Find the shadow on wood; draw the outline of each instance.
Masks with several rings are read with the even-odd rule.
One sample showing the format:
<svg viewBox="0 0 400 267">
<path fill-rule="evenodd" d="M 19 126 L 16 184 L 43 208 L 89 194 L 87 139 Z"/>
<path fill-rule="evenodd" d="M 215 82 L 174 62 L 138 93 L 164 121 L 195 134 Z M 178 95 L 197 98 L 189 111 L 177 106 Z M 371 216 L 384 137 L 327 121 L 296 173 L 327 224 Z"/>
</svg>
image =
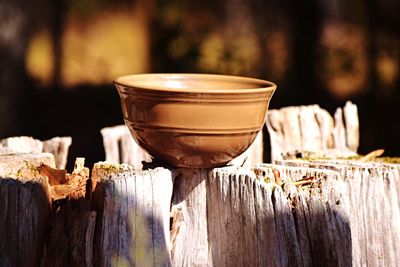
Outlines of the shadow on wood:
<svg viewBox="0 0 400 267">
<path fill-rule="evenodd" d="M 126 165 L 99 163 L 94 166 L 87 188 L 91 189 L 87 196 L 87 209 L 80 207 L 70 212 L 66 206 L 64 221 L 48 228 L 50 205 L 48 183 L 45 178 L 4 178 L 4 172 L 0 181 L 0 266 L 35 266 L 42 255 L 47 253 L 47 262 L 42 262 L 43 266 L 110 266 L 118 265 L 155 266 L 390 266 L 399 266 L 400 252 L 396 249 L 400 243 L 398 223 L 400 219 L 400 169 L 398 164 L 333 160 L 327 161 L 296 161 L 280 161 L 280 165 L 264 164 L 251 168 L 245 168 L 233 166 L 213 169 L 172 169 L 158 168 L 138 171 Z M 49 261 L 56 250 L 65 250 L 69 261 Z M 47 232 L 50 232 L 48 247 L 42 251 Z M 66 232 L 60 239 L 56 238 L 57 229 Z M 10 170 L 15 165 L 8 164 Z"/>
<path fill-rule="evenodd" d="M 11 178 L 7 179 L 0 178 L 0 266 L 40 266 L 41 260 L 43 255 L 44 243 L 48 234 L 47 230 L 49 221 L 50 207 L 50 195 L 47 180 L 38 178 L 37 180 L 29 181 L 23 181 Z"/>
<path fill-rule="evenodd" d="M 170 202 L 172 193 L 172 175 L 167 169 L 159 168 L 154 170 L 135 172 L 132 167 L 125 165 L 114 165 L 98 163 L 94 167 L 92 178 L 96 184 L 93 194 L 93 206 L 98 213 L 94 243 L 95 260 L 95 266 L 117 266 L 121 265 L 132 266 L 170 266 L 169 221 Z"/>
<path fill-rule="evenodd" d="M 185 170 L 179 174 L 175 181 L 179 181 L 179 187 L 174 187 L 174 194 L 172 212 L 174 219 L 172 226 L 172 260 L 174 266 L 351 266 L 352 255 L 350 226 L 342 211 L 336 213 L 336 206 L 319 198 L 298 190 L 293 186 L 289 192 L 283 191 L 281 187 L 260 182 L 251 170 L 234 167 L 192 172 Z"/>
<path fill-rule="evenodd" d="M 400 165 L 396 164 L 387 164 L 375 162 L 364 162 L 340 160 L 300 161 L 282 161 L 280 164 L 288 165 L 285 168 L 319 169 L 324 172 L 335 172 L 339 174 L 335 179 L 327 179 L 321 186 L 323 199 L 327 199 L 331 203 L 335 203 L 333 198 L 335 194 L 338 195 L 338 206 L 341 206 L 345 213 L 351 227 L 352 257 L 352 263 L 356 266 L 399 266 L 400 262 L 400 252 L 397 248 L 400 244 L 399 224 L 400 218 Z M 328 192 L 329 188 L 335 188 L 336 193 Z"/>
</svg>

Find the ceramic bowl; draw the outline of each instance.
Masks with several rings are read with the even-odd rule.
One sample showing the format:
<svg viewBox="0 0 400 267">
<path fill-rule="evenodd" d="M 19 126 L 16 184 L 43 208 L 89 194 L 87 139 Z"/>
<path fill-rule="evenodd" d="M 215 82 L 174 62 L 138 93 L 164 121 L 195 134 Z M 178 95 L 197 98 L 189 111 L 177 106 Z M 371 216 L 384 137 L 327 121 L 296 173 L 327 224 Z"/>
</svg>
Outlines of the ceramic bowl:
<svg viewBox="0 0 400 267">
<path fill-rule="evenodd" d="M 123 115 L 126 124 L 130 130 L 133 137 L 141 147 L 158 160 L 166 162 L 172 166 L 183 167 L 198 167 L 202 168 L 222 166 L 241 154 L 250 146 L 259 131 L 263 128 L 270 99 L 276 88 L 274 83 L 258 79 L 233 76 L 201 74 L 138 74 L 116 78 L 114 82 L 120 95 Z"/>
</svg>

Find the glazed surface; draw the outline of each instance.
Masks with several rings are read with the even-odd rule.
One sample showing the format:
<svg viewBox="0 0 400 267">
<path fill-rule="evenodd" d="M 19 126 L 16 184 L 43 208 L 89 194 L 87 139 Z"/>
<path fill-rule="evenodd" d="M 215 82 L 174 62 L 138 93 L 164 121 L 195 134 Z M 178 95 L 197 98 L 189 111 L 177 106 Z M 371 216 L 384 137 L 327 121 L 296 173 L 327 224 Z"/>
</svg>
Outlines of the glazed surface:
<svg viewBox="0 0 400 267">
<path fill-rule="evenodd" d="M 263 127 L 270 99 L 276 87 L 273 83 L 261 80 L 241 77 L 220 75 L 184 74 L 143 74 L 127 76 L 117 79 L 115 83 L 120 95 L 124 120 L 136 141 L 154 157 L 180 167 L 209 167 L 222 166 L 245 151 L 254 140 L 258 132 Z"/>
</svg>

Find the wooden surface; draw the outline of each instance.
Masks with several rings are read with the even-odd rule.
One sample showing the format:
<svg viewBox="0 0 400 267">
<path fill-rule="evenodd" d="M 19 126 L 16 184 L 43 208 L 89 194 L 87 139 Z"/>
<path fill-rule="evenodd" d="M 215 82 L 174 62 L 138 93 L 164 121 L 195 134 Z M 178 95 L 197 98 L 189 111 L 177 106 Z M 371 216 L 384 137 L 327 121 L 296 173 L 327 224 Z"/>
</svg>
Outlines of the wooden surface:
<svg viewBox="0 0 400 267">
<path fill-rule="evenodd" d="M 171 266 L 170 252 L 169 223 L 170 203 L 172 192 L 172 177 L 170 171 L 162 168 L 137 172 L 126 165 L 114 165 L 99 163 L 94 166 L 92 178 L 96 183 L 96 187 L 93 193 L 93 205 L 98 214 L 94 243 L 96 266 Z"/>
<path fill-rule="evenodd" d="M 31 172 L 42 163 L 46 164 L 52 167 L 55 167 L 55 163 L 53 154 L 48 153 L 32 153 L 28 154 L 22 154 L 0 155 L 0 177 L 7 178 L 15 178 L 25 180 L 29 180 L 33 174 L 34 177 L 35 175 Z"/>
<path fill-rule="evenodd" d="M 299 191 L 293 185 L 288 192 L 273 183 L 267 184 L 256 179 L 255 173 L 272 173 L 272 169 L 268 167 L 257 168 L 254 172 L 248 169 L 232 167 L 204 171 L 184 172 L 179 174 L 175 181 L 179 181 L 179 188 L 174 188 L 174 196 L 185 196 L 184 200 L 178 201 L 182 215 L 178 217 L 175 212 L 173 223 L 178 220 L 179 230 L 173 227 L 173 231 L 178 232 L 172 247 L 173 266 L 319 266 L 351 266 L 351 239 L 350 228 L 346 219 L 346 215 L 341 208 L 324 201 L 319 193 L 306 191 Z M 315 170 L 314 173 L 322 177 L 338 174 Z M 294 173 L 298 179 L 302 178 L 302 172 Z M 199 204 L 200 198 L 206 196 L 205 200 Z"/>
<path fill-rule="evenodd" d="M 26 159 L 33 165 L 40 160 L 54 162 L 54 159 L 47 154 L 37 154 L 31 155 L 27 154 L 23 159 L 15 156 L 0 156 L 0 262 L 0 266 L 39 266 L 42 258 L 49 220 L 49 216 L 51 207 L 50 192 L 49 186 L 46 177 L 42 177 L 33 172 L 30 166 L 26 167 Z"/>
<path fill-rule="evenodd" d="M 278 110 L 268 110 L 266 124 L 270 138 L 271 150 L 271 161 L 285 159 L 286 154 L 296 153 L 298 151 L 319 151 L 329 153 L 329 155 L 345 156 L 354 155 L 358 148 L 359 144 L 359 123 L 357 106 L 348 101 L 344 108 L 337 109 L 333 118 L 328 112 L 317 105 L 284 107 Z"/>
<path fill-rule="evenodd" d="M 93 266 L 93 243 L 96 218 L 96 211 L 91 211 L 89 205 L 83 201 L 73 201 L 69 202 L 64 200 L 64 203 L 58 205 L 53 202 L 53 207 L 47 232 L 48 237 L 46 244 L 46 249 L 42 262 L 42 266 L 63 267 L 72 266 L 76 267 Z"/>
<path fill-rule="evenodd" d="M 42 262 L 42 266 L 63 267 L 70 266 L 74 266 L 78 267 L 82 266 L 93 266 L 93 244 L 95 225 L 97 213 L 91 208 L 91 204 L 88 200 L 92 191 L 90 179 L 87 179 L 89 170 L 84 167 L 84 158 L 76 158 L 74 169 L 70 175 L 65 171 L 55 169 L 42 165 L 39 168 L 39 172 L 44 175 L 47 175 L 51 190 L 52 210 L 49 225 L 47 229 L 48 235 Z"/>
<path fill-rule="evenodd" d="M 55 137 L 48 140 L 42 142 L 43 144 L 43 152 L 47 152 L 53 154 L 55 158 L 55 163 L 57 168 L 59 169 L 63 169 L 66 167 L 68 156 L 69 148 L 72 142 L 72 138 L 70 137 Z"/>
<path fill-rule="evenodd" d="M 340 174 L 336 179 L 330 179 L 320 186 L 322 189 L 333 187 L 335 188 L 340 197 L 339 201 L 347 215 L 351 231 L 352 252 L 353 266 L 400 266 L 400 253 L 397 248 L 400 246 L 400 207 L 399 203 L 400 197 L 400 177 L 399 175 L 400 165 L 393 164 L 373 163 L 366 163 L 354 161 L 321 161 L 317 162 L 299 161 L 284 161 L 279 163 L 291 166 L 300 166 L 304 169 L 314 168 L 323 169 L 329 169 Z M 326 191 L 323 195 L 325 200 L 330 195 Z"/>
<path fill-rule="evenodd" d="M 124 163 L 132 166 L 137 169 L 142 169 L 142 162 L 151 162 L 152 158 L 135 142 L 131 135 L 127 126 L 123 125 L 118 125 L 116 126 L 103 128 L 101 132 L 103 139 L 103 144 L 106 158 L 104 159 L 108 162 L 113 163 Z"/>
<path fill-rule="evenodd" d="M 25 153 L 41 153 L 43 149 L 43 145 L 41 141 L 25 136 L 21 136 L 19 137 L 11 137 L 0 140 L 0 155 L 8 154 Z"/>
<path fill-rule="evenodd" d="M 400 226 L 400 165 L 349 161 L 305 161 L 295 160 L 244 168 L 235 166 L 212 169 L 174 169 L 158 168 L 138 171 L 126 165 L 99 163 L 93 168 L 91 178 L 87 180 L 86 193 L 75 198 L 71 194 L 65 199 L 51 202 L 47 179 L 33 176 L 29 178 L 0 178 L 0 266 L 37 266 L 41 262 L 42 266 L 399 266 Z"/>
<path fill-rule="evenodd" d="M 209 258 L 208 248 L 209 246 L 207 234 L 207 228 L 206 181 L 208 174 L 208 169 L 178 169 L 176 175 L 174 182 L 174 192 L 172 200 L 172 217 L 173 215 L 171 240 L 172 242 L 172 251 L 171 251 L 173 266 L 207 266 Z"/>
<path fill-rule="evenodd" d="M 55 166 L 60 169 L 64 169 L 66 165 L 68 156 L 69 148 L 72 142 L 72 137 L 55 137 L 46 141 L 42 141 L 35 139 L 31 137 L 23 136 L 17 137 L 11 137 L 0 140 L 0 155 L 8 155 L 29 154 L 50 153 L 54 156 L 55 162 Z"/>
</svg>

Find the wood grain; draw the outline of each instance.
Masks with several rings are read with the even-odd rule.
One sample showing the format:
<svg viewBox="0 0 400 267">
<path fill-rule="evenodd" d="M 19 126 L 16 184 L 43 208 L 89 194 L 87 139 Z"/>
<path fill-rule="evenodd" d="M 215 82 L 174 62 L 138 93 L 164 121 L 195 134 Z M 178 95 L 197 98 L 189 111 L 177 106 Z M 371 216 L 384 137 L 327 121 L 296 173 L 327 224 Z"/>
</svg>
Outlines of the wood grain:
<svg viewBox="0 0 400 267">
<path fill-rule="evenodd" d="M 397 249 L 400 244 L 400 165 L 379 163 L 336 160 L 306 161 L 302 160 L 286 160 L 271 164 L 263 164 L 250 168 L 233 166 L 211 169 L 174 169 L 158 168 L 146 170 L 136 170 L 128 165 L 99 163 L 94 166 L 85 198 L 69 201 L 61 208 L 61 202 L 53 202 L 53 211 L 50 216 L 50 193 L 46 177 L 14 178 L 0 178 L 0 266 L 7 266 L 79 266 L 303 266 L 399 266 L 400 253 Z M 44 240 L 49 233 L 49 241 Z"/>
<path fill-rule="evenodd" d="M 105 151 L 106 161 L 113 163 L 124 163 L 132 166 L 137 169 L 142 169 L 142 162 L 151 162 L 152 159 L 148 153 L 141 148 L 134 140 L 131 135 L 126 125 L 116 125 L 118 126 L 107 127 L 102 129 L 101 132 L 103 139 L 103 143 Z"/>
<path fill-rule="evenodd" d="M 116 266 L 120 265 L 137 266 L 171 266 L 170 252 L 169 221 L 170 202 L 172 194 L 172 177 L 170 171 L 162 168 L 137 172 L 127 165 L 112 165 L 104 163 L 99 163 L 94 166 L 92 178 L 97 184 L 93 194 L 93 205 L 98 214 L 96 222 L 96 229 L 94 243 L 96 266 Z"/>
<path fill-rule="evenodd" d="M 0 177 L 0 266 L 39 266 L 43 255 L 44 245 L 47 233 L 47 228 L 51 206 L 50 201 L 49 186 L 46 178 L 40 177 L 35 177 L 29 180 L 20 180 L 12 178 Z"/>
<path fill-rule="evenodd" d="M 207 175 L 205 170 L 194 172 L 185 171 L 183 176 L 178 175 L 175 181 L 179 183 L 178 196 L 185 192 L 186 199 L 178 203 L 183 210 L 184 215 L 179 224 L 180 230 L 175 229 L 177 242 L 172 246 L 173 266 L 323 266 L 351 266 L 351 235 L 346 213 L 322 198 L 321 191 L 300 191 L 294 186 L 287 190 L 273 183 L 268 184 L 258 180 L 256 174 L 261 172 L 272 173 L 273 169 L 265 165 L 253 170 L 235 167 L 229 167 L 209 170 Z M 311 172 L 325 178 L 338 174 L 334 172 L 315 169 Z M 308 170 L 287 171 L 287 177 L 291 176 L 297 179 L 302 179 L 304 173 Z M 200 204 L 198 200 L 206 195 L 206 201 Z M 282 171 L 290 167 L 281 166 Z M 197 203 L 197 205 L 188 205 L 188 203 Z"/>
<path fill-rule="evenodd" d="M 287 159 L 287 155 L 294 155 L 298 152 L 318 152 L 330 156 L 334 155 L 337 157 L 354 155 L 358 148 L 359 144 L 359 123 L 357 106 L 348 101 L 344 108 L 338 108 L 333 117 L 325 110 L 316 105 L 286 107 L 276 110 L 269 110 L 267 116 L 266 124 L 270 138 L 271 150 L 271 161 Z"/>
</svg>

